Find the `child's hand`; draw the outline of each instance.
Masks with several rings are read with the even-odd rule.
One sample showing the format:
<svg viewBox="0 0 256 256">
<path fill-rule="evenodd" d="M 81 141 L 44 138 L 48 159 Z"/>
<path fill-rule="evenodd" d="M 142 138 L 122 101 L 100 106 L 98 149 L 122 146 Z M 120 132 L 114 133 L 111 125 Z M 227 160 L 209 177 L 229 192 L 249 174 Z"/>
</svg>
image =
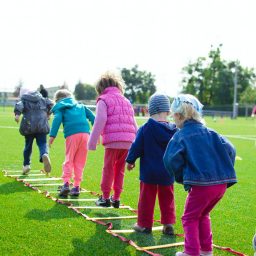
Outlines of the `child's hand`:
<svg viewBox="0 0 256 256">
<path fill-rule="evenodd" d="M 15 120 L 18 124 L 19 122 L 20 115 L 19 117 L 19 115 L 15 115 Z"/>
<path fill-rule="evenodd" d="M 49 146 L 50 148 L 53 143 L 55 139 L 55 137 L 50 137 L 49 140 Z"/>
<path fill-rule="evenodd" d="M 135 163 L 133 164 L 127 163 L 127 170 L 131 171 L 131 170 L 135 168 Z"/>
</svg>

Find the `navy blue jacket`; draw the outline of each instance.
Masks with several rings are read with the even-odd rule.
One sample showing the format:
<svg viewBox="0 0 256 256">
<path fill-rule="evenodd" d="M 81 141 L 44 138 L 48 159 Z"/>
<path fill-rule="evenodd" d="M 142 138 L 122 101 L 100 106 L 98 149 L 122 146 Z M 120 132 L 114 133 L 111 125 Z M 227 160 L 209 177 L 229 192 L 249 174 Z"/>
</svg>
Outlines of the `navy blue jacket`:
<svg viewBox="0 0 256 256">
<path fill-rule="evenodd" d="M 135 163 L 136 159 L 140 157 L 140 180 L 145 183 L 151 184 L 166 185 L 170 185 L 174 183 L 174 174 L 168 173 L 164 166 L 163 159 L 164 153 L 169 141 L 177 130 L 176 126 L 172 124 L 161 122 L 156 121 L 151 118 L 141 127 L 140 127 L 137 133 L 136 138 L 131 147 L 129 151 L 127 157 L 125 161 L 131 164 Z"/>
<path fill-rule="evenodd" d="M 48 134 L 50 129 L 48 121 L 48 115 L 50 114 L 50 110 L 54 103 L 48 98 L 43 98 L 39 92 L 35 91 L 27 94 L 23 94 L 20 101 L 16 103 L 14 110 L 15 115 L 19 115 L 23 114 L 22 120 L 21 120 L 19 132 L 24 136 L 34 134 Z"/>
<path fill-rule="evenodd" d="M 192 185 L 207 186 L 218 184 L 225 184 L 229 187 L 237 182 L 234 166 L 236 152 L 234 146 L 226 139 L 213 130 L 206 127 L 202 124 L 194 120 L 189 120 L 184 123 L 183 128 L 176 133 L 170 141 L 167 148 L 163 159 L 166 168 L 171 175 L 175 174 L 175 180 L 179 183 L 184 184 L 185 190 L 189 190 Z"/>
</svg>

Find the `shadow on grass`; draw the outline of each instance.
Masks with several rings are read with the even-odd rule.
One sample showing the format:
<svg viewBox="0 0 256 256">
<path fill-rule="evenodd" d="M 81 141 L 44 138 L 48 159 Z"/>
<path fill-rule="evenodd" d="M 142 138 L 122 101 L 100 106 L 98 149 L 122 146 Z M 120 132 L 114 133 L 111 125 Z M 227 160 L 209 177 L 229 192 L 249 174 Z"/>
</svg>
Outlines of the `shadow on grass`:
<svg viewBox="0 0 256 256">
<path fill-rule="evenodd" d="M 73 247 L 74 247 L 73 252 L 69 253 L 69 256 L 77 256 L 84 255 L 88 256 L 105 255 L 126 256 L 130 255 L 130 253 L 124 249 L 123 245 L 129 246 L 118 239 L 113 237 L 111 234 L 107 234 L 105 230 L 108 228 L 102 225 L 98 224 L 95 223 L 96 227 L 95 233 L 91 235 L 90 239 L 86 241 L 83 240 L 78 238 L 74 238 L 72 241 Z M 117 223 L 116 223 L 116 227 L 121 225 Z"/>
<path fill-rule="evenodd" d="M 28 190 L 24 185 L 23 183 L 20 183 L 16 181 L 11 182 L 5 183 L 0 185 L 0 194 L 2 195 L 7 194 L 5 195 L 19 192 L 26 192 Z"/>
<path fill-rule="evenodd" d="M 69 209 L 65 207 L 61 207 L 59 204 L 55 204 L 52 208 L 48 210 L 34 209 L 29 212 L 24 216 L 25 218 L 33 220 L 46 221 L 53 219 L 59 219 L 72 218 L 76 218 L 80 217 L 79 215 L 73 212 Z"/>
</svg>

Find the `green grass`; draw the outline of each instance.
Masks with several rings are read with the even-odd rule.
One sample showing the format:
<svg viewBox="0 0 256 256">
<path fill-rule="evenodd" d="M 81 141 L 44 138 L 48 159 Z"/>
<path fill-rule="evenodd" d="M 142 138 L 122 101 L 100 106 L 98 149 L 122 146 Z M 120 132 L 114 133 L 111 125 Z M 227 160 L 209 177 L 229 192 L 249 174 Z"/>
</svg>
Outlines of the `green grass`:
<svg viewBox="0 0 256 256">
<path fill-rule="evenodd" d="M 145 255 L 105 232 L 106 227 L 87 221 L 66 207 L 50 200 L 11 178 L 4 177 L 0 172 L 0 218 L 1 222 L 0 235 L 0 255 L 124 255 Z M 249 255 L 253 254 L 251 242 L 256 226 L 256 208 L 255 204 L 256 194 L 256 180 L 255 175 L 256 157 L 256 147 L 254 141 L 230 138 L 237 150 L 237 154 L 244 160 L 236 162 L 236 169 L 239 183 L 229 189 L 223 199 L 212 212 L 212 226 L 215 244 L 229 247 Z M 22 169 L 22 152 L 24 144 L 24 138 L 18 133 L 18 125 L 14 122 L 12 111 L 9 107 L 4 111 L 0 110 L 0 154 L 1 158 L 0 169 L 18 170 Z M 101 170 L 103 162 L 103 147 L 99 146 L 95 152 L 89 152 L 87 163 L 84 174 L 84 180 L 81 187 L 100 193 Z M 207 124 L 222 134 L 237 135 L 255 135 L 256 124 L 254 120 L 240 118 L 236 120 L 224 119 L 219 119 L 215 122 L 208 117 Z M 138 168 L 138 163 L 136 169 L 131 172 L 126 172 L 124 191 L 122 195 L 122 202 L 136 209 L 139 191 Z M 183 241 L 179 237 L 171 238 L 164 236 L 159 232 L 155 232 L 151 235 L 131 234 L 121 234 L 125 237 L 131 239 L 141 246 L 146 246 Z M 60 132 L 51 149 L 51 159 L 53 167 L 52 176 L 60 177 L 62 163 L 64 159 L 64 135 Z M 180 219 L 182 215 L 186 194 L 182 186 L 175 184 L 175 192 L 177 212 L 177 222 L 175 226 L 177 233 L 183 233 Z M 126 210 L 82 210 L 90 216 L 104 216 L 108 215 L 115 216 L 131 214 Z M 136 219 L 129 220 L 118 220 L 112 221 L 114 229 L 129 229 Z M 32 169 L 40 169 L 41 165 L 38 161 L 38 149 L 34 144 L 32 160 Z M 154 252 L 166 255 L 174 255 L 177 250 L 181 248 L 153 250 Z M 226 252 L 215 250 L 215 255 L 232 255 Z M 160 219 L 159 208 L 156 205 L 155 219 Z M 8 129 L 6 126 L 17 127 Z"/>
</svg>

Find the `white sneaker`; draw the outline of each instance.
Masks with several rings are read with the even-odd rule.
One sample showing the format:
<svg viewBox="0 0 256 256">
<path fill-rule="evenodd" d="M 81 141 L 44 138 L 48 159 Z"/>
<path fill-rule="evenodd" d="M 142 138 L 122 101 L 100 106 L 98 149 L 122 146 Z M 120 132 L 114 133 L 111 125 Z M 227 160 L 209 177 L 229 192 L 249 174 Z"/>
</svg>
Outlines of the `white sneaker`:
<svg viewBox="0 0 256 256">
<path fill-rule="evenodd" d="M 176 252 L 176 254 L 174 255 L 179 256 L 190 256 L 184 252 Z"/>
<path fill-rule="evenodd" d="M 42 154 L 42 159 L 44 166 L 44 170 L 46 173 L 50 173 L 51 171 L 51 164 L 50 159 L 48 155 L 49 154 L 44 154 L 43 156 Z"/>
<path fill-rule="evenodd" d="M 30 165 L 25 165 L 24 167 L 23 165 L 23 170 L 22 174 L 24 175 L 28 174 L 31 169 Z"/>
<path fill-rule="evenodd" d="M 211 251 L 200 251 L 200 256 L 213 256 L 213 252 Z"/>
</svg>

